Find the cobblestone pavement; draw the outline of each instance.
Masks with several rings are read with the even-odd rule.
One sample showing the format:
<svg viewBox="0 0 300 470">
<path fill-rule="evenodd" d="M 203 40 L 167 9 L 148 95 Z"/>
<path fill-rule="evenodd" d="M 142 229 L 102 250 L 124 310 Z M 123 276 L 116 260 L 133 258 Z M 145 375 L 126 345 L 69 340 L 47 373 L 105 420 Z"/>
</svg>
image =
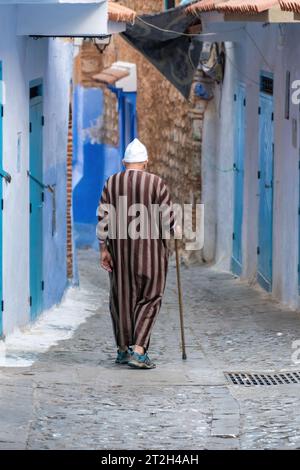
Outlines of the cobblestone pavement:
<svg viewBox="0 0 300 470">
<path fill-rule="evenodd" d="M 72 338 L 60 342 L 39 356 L 31 367 L 19 368 L 0 368 L 0 449 L 225 449 L 300 448 L 300 385 L 246 387 L 229 385 L 223 371 L 250 371 L 297 370 L 291 359 L 293 341 L 300 337 L 300 313 L 282 308 L 267 295 L 240 282 L 231 275 L 206 267 L 182 268 L 188 361 L 182 362 L 180 352 L 178 311 L 175 267 L 170 265 L 167 289 L 162 309 L 153 333 L 150 354 L 159 367 L 151 371 L 138 371 L 114 364 L 115 352 L 108 308 L 108 280 L 105 273 L 99 270 L 97 253 L 89 250 L 79 252 L 81 287 L 88 297 L 86 309 L 93 309 L 92 315 L 76 331 Z"/>
</svg>

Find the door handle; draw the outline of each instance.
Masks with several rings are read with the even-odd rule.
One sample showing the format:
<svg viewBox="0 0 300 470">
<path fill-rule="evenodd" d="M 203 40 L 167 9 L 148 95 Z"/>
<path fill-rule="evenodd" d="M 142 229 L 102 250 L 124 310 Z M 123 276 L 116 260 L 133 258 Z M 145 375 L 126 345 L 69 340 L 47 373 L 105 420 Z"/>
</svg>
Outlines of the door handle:
<svg viewBox="0 0 300 470">
<path fill-rule="evenodd" d="M 0 169 L 0 177 L 4 178 L 8 183 L 11 183 L 12 178 L 10 174 L 4 170 L 2 169 Z"/>
<path fill-rule="evenodd" d="M 53 185 L 48 184 L 48 185 L 45 184 L 31 174 L 30 171 L 27 171 L 27 175 L 41 187 L 48 190 L 53 194 L 54 192 L 54 188 L 55 184 Z"/>
<path fill-rule="evenodd" d="M 270 184 L 266 184 L 263 186 L 267 189 L 271 189 L 272 187 L 272 181 Z"/>
</svg>

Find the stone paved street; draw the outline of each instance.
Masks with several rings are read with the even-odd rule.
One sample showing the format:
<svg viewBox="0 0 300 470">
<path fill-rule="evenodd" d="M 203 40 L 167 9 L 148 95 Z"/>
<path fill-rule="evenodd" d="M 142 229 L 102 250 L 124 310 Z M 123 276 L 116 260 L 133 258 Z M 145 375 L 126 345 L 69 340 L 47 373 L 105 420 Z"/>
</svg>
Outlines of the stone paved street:
<svg viewBox="0 0 300 470">
<path fill-rule="evenodd" d="M 99 268 L 97 254 L 91 250 L 79 252 L 81 287 L 73 290 L 74 301 L 90 315 L 76 330 L 72 337 L 58 342 L 48 350 L 36 356 L 33 365 L 25 367 L 0 367 L 0 449 L 225 449 L 300 448 L 300 385 L 246 387 L 229 385 L 223 371 L 249 371 L 298 370 L 292 359 L 292 342 L 300 337 L 300 314 L 281 307 L 269 298 L 267 294 L 243 284 L 228 273 L 221 273 L 209 267 L 182 267 L 188 360 L 184 363 L 181 358 L 175 268 L 171 264 L 165 299 L 152 339 L 150 355 L 157 363 L 157 369 L 150 371 L 136 371 L 114 364 L 115 352 L 108 308 L 108 278 Z M 18 354 L 25 357 L 28 353 L 19 349 Z"/>
</svg>

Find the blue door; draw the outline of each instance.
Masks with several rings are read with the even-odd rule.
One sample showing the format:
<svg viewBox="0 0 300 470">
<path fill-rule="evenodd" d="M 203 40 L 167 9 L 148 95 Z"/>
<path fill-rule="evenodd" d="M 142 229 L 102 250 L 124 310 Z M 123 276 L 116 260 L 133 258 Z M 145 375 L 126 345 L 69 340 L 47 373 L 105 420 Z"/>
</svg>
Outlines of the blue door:
<svg viewBox="0 0 300 470">
<path fill-rule="evenodd" d="M 3 307 L 2 309 L 3 302 L 2 304 L 3 299 L 2 290 L 2 268 L 3 270 L 2 263 L 2 208 L 0 206 L 0 301 L 1 305 L 0 312 L 0 338 L 3 334 L 3 324 L 2 313 Z M 1 83 L 2 79 L 2 64 L 0 60 L 0 168 L 2 168 L 2 155 L 3 129 L 2 125 L 3 115 L 2 89 Z M 2 206 L 2 181 L 2 177 L 0 177 L 0 201 Z"/>
<path fill-rule="evenodd" d="M 43 116 L 42 111 L 43 107 L 42 94 L 42 84 L 34 85 L 30 88 L 30 168 L 29 172 L 30 190 L 30 205 L 29 209 L 30 215 L 30 293 L 31 319 L 33 320 L 41 313 L 43 306 L 43 291 L 44 287 L 43 278 L 43 204 L 44 197 L 43 184 L 42 132 L 43 126 Z"/>
<path fill-rule="evenodd" d="M 122 159 L 127 145 L 137 136 L 137 128 L 136 105 L 136 92 L 120 92 L 119 95 L 119 110 L 121 119 L 120 132 L 120 136 L 121 146 L 120 150 L 121 154 Z"/>
<path fill-rule="evenodd" d="M 234 154 L 234 162 L 233 166 L 234 174 L 234 209 L 233 232 L 232 239 L 233 237 L 232 255 L 231 266 L 234 273 L 240 276 L 242 269 L 242 232 L 243 210 L 243 192 L 244 170 L 245 131 L 245 109 L 246 105 L 245 86 L 241 83 L 238 87 L 235 97 L 235 131 Z"/>
<path fill-rule="evenodd" d="M 124 143 L 125 149 L 129 143 L 134 139 L 136 133 L 135 132 L 135 103 L 134 103 L 128 98 L 126 98 L 124 104 L 124 120 L 125 118 L 124 133 L 125 141 Z"/>
<path fill-rule="evenodd" d="M 274 121 L 273 96 L 265 93 L 260 93 L 259 114 L 259 169 L 258 173 L 259 189 L 259 210 L 258 233 L 258 246 L 257 250 L 258 256 L 258 281 L 262 287 L 269 291 L 272 289 L 272 258 L 273 204 L 273 165 L 274 143 Z"/>
</svg>

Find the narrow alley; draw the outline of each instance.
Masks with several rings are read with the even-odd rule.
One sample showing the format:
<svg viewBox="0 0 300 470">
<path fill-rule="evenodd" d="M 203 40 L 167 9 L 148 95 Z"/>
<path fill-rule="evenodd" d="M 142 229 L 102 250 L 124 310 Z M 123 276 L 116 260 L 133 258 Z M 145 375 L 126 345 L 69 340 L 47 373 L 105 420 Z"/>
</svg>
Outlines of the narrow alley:
<svg viewBox="0 0 300 470">
<path fill-rule="evenodd" d="M 265 372 L 285 370 L 297 371 L 297 366 L 292 361 L 292 343 L 299 338 L 300 314 L 282 308 L 265 293 L 247 286 L 230 274 L 206 267 L 193 266 L 182 269 L 188 359 L 183 363 L 181 356 L 175 266 L 171 259 L 165 299 L 154 332 L 150 352 L 158 367 L 150 371 L 138 371 L 114 364 L 115 351 L 108 308 L 108 279 L 104 271 L 100 270 L 97 253 L 93 250 L 80 250 L 78 254 L 80 288 L 72 288 L 56 311 L 61 323 L 52 324 L 54 338 L 59 339 L 62 331 L 68 329 L 66 319 L 70 305 L 82 318 L 71 337 L 57 342 L 49 350 L 38 353 L 26 346 L 26 335 L 30 335 L 30 330 L 23 332 L 22 348 L 17 349 L 8 344 L 5 352 L 7 365 L 1 357 L 0 380 L 0 449 L 255 449 L 295 449 L 300 447 L 300 402 L 299 385 L 249 386 L 229 385 L 223 372 Z M 40 330 L 39 335 L 42 342 L 43 334 Z M 43 314 L 36 324 L 43 321 Z"/>
</svg>

